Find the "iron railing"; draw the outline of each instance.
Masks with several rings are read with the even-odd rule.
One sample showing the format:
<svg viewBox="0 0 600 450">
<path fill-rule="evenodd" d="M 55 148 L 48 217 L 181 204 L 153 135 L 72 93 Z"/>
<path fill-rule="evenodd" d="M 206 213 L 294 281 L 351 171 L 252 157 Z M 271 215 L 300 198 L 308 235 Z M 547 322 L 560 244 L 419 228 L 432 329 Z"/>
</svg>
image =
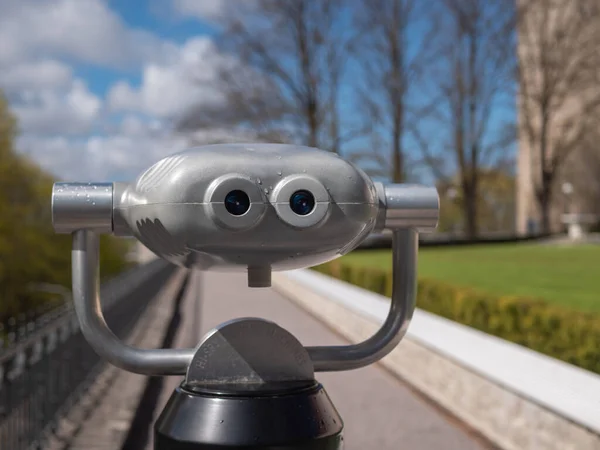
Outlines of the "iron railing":
<svg viewBox="0 0 600 450">
<path fill-rule="evenodd" d="M 0 351 L 0 448 L 14 450 L 44 449 L 45 439 L 55 431 L 59 421 L 82 396 L 103 368 L 105 364 L 89 345 L 80 331 L 73 307 L 70 301 L 63 306 L 36 317 L 23 315 L 0 325 L 1 344 Z M 101 289 L 101 294 L 104 314 L 108 325 L 119 338 L 125 339 L 151 299 L 166 281 L 173 275 L 175 267 L 160 259 L 126 272 L 104 284 Z"/>
</svg>

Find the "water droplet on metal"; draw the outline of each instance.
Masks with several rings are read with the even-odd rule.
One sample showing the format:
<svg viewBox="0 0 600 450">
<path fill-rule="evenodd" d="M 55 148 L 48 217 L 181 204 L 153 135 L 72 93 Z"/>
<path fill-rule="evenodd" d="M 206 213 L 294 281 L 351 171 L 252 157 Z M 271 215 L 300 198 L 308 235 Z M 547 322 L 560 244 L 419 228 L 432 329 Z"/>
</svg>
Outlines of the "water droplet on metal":
<svg viewBox="0 0 600 450">
<path fill-rule="evenodd" d="M 220 423 L 224 423 L 224 420 L 220 420 Z"/>
<path fill-rule="evenodd" d="M 262 184 L 262 180 L 259 178 L 257 178 L 257 181 L 260 186 Z"/>
<path fill-rule="evenodd" d="M 97 202 L 92 202 L 92 206 L 93 204 L 95 207 L 96 203 Z"/>
<path fill-rule="evenodd" d="M 269 194 L 269 190 L 268 189 L 264 189 L 264 193 L 267 194 Z"/>
<path fill-rule="evenodd" d="M 278 171 L 277 174 L 278 176 L 282 176 L 282 172 L 280 171 Z"/>
</svg>

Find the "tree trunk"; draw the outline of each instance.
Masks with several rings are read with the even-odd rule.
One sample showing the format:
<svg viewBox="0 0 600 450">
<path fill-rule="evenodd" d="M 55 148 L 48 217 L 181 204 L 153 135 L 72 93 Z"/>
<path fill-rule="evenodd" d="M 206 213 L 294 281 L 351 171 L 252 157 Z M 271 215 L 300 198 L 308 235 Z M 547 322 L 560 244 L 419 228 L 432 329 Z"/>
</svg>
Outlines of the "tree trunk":
<svg viewBox="0 0 600 450">
<path fill-rule="evenodd" d="M 394 124 L 393 137 L 393 164 L 392 183 L 402 183 L 404 180 L 403 153 L 402 150 L 401 139 L 400 124 Z"/>
<path fill-rule="evenodd" d="M 541 234 L 551 234 L 551 229 L 550 216 L 551 198 L 549 186 L 543 186 L 539 198 L 539 202 L 541 213 Z"/>
<path fill-rule="evenodd" d="M 475 195 L 471 194 L 465 198 L 465 206 L 464 210 L 465 220 L 465 231 L 467 239 L 475 239 L 478 235 L 477 212 L 477 203 Z"/>
<path fill-rule="evenodd" d="M 308 122 L 309 133 L 307 146 L 317 148 L 319 147 L 318 136 L 319 131 L 318 114 L 318 110 L 316 102 L 310 101 L 307 107 L 306 111 Z"/>
<path fill-rule="evenodd" d="M 398 30 L 393 33 L 391 37 L 391 46 L 392 84 L 390 92 L 390 98 L 393 117 L 392 143 L 393 159 L 393 183 L 400 183 L 404 181 L 404 157 L 402 145 L 403 130 L 404 124 L 404 111 L 405 105 L 404 93 L 407 75 L 405 64 L 405 49 L 399 44 L 398 39 L 399 35 L 403 35 L 404 29 L 400 26 Z M 394 2 L 393 16 L 398 26 L 403 21 L 400 2 Z"/>
<path fill-rule="evenodd" d="M 472 179 L 467 178 L 462 185 L 464 203 L 463 204 L 463 213 L 465 224 L 465 229 L 464 231 L 467 239 L 474 239 L 478 237 L 478 204 L 477 200 L 478 188 L 478 181 L 476 178 Z"/>
</svg>

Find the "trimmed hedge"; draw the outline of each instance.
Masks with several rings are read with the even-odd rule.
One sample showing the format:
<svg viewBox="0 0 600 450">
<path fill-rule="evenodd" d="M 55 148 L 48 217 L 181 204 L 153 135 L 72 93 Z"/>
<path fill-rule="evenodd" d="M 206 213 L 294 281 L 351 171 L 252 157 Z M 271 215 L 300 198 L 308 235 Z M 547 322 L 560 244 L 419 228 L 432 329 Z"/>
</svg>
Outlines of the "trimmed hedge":
<svg viewBox="0 0 600 450">
<path fill-rule="evenodd" d="M 485 294 L 472 289 L 457 287 L 431 279 L 418 279 L 417 306 L 424 310 L 515 343 L 590 371 L 600 374 L 600 315 L 575 311 L 549 304 L 541 300 Z M 337 260 L 326 264 L 314 267 L 316 271 L 323 273 L 383 295 L 387 297 L 391 296 L 392 280 L 391 271 L 353 266 Z"/>
</svg>

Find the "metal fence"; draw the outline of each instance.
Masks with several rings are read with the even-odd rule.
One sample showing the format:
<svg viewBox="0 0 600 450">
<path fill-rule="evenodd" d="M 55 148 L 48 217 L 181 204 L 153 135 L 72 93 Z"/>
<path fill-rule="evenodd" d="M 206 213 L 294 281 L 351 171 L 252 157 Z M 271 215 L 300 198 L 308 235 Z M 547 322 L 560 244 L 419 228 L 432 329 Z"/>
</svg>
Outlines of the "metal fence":
<svg viewBox="0 0 600 450">
<path fill-rule="evenodd" d="M 0 448 L 13 450 L 42 449 L 46 438 L 55 431 L 59 420 L 81 397 L 103 368 L 105 364 L 91 348 L 80 331 L 72 304 L 68 303 L 62 307 L 48 312 L 35 318 L 26 316 L 14 318 L 0 326 L 2 336 L 0 351 Z M 167 280 L 173 275 L 175 267 L 161 259 L 126 272 L 104 284 L 100 290 L 104 314 L 108 325 L 119 338 L 125 339 L 150 300 Z"/>
</svg>

